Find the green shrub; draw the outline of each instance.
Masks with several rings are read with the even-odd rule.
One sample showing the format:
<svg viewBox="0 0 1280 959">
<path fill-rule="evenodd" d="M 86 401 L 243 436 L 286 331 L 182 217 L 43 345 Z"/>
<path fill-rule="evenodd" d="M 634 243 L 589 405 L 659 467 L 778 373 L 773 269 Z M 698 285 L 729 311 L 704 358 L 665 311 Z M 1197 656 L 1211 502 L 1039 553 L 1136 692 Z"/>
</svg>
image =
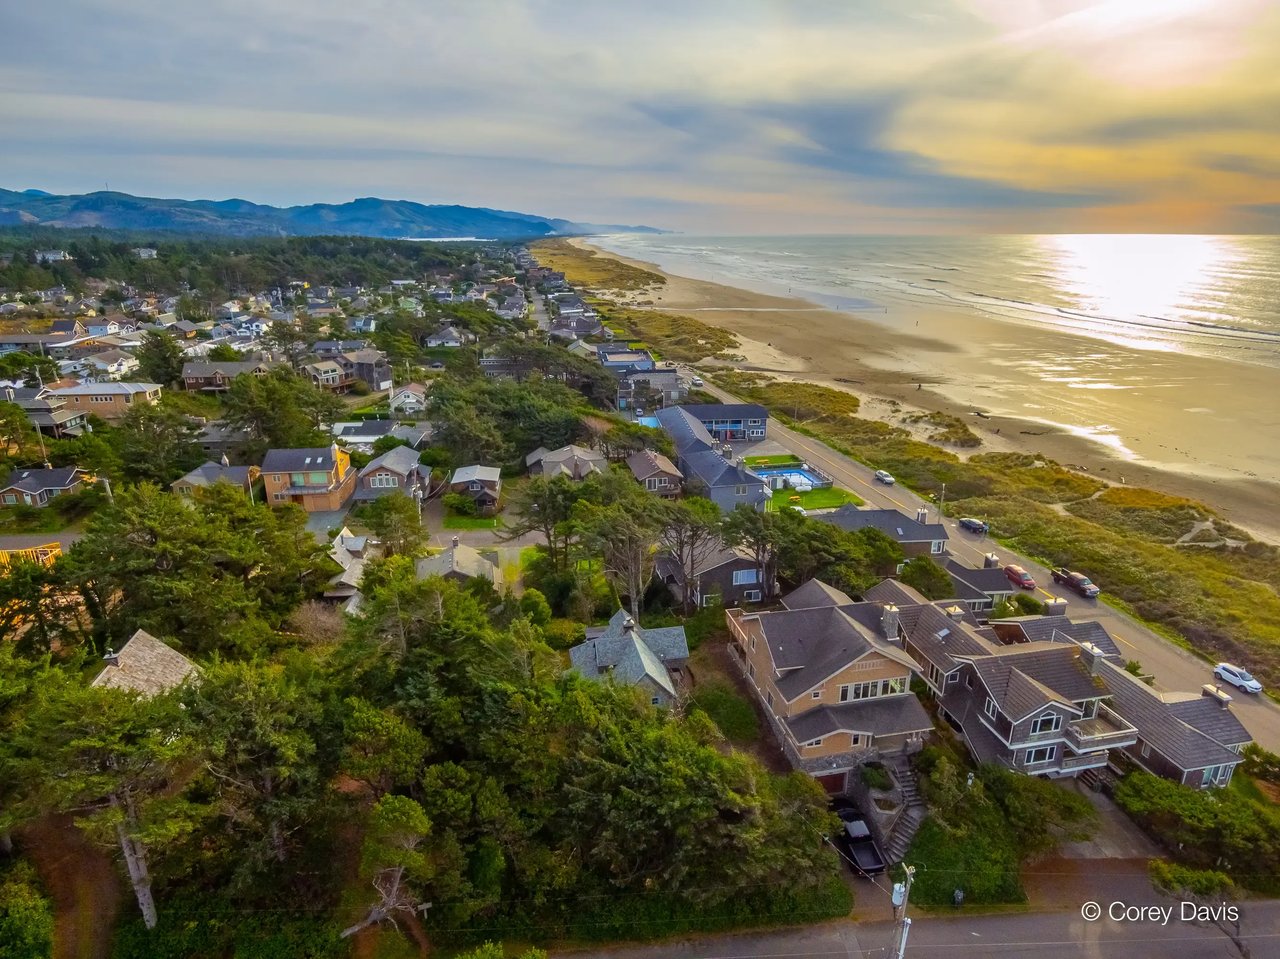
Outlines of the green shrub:
<svg viewBox="0 0 1280 959">
<path fill-rule="evenodd" d="M 553 618 L 541 628 L 544 641 L 553 649 L 564 650 L 576 645 L 585 639 L 585 630 L 582 624 L 569 619 Z"/>
<path fill-rule="evenodd" d="M 34 871 L 27 863 L 19 862 L 0 874 L 0 954 L 9 959 L 42 959 L 52 953 L 54 924 L 51 904 L 41 891 Z"/>
<path fill-rule="evenodd" d="M 863 783 L 872 789 L 884 791 L 892 789 L 894 784 L 891 776 L 882 764 L 870 763 L 863 766 L 861 770 L 861 775 Z"/>
<path fill-rule="evenodd" d="M 754 706 L 728 683 L 723 681 L 711 681 L 697 687 L 690 698 L 691 706 L 704 712 L 713 720 L 724 736 L 736 745 L 747 745 L 759 739 L 759 725 Z"/>
<path fill-rule="evenodd" d="M 552 611 L 546 598 L 537 588 L 527 588 L 520 598 L 520 609 L 534 624 L 541 627 L 549 624 L 552 618 Z"/>
<path fill-rule="evenodd" d="M 479 513 L 478 503 L 471 497 L 463 493 L 451 493 L 444 494 L 443 504 L 449 511 L 458 516 L 469 517 L 476 517 Z"/>
</svg>

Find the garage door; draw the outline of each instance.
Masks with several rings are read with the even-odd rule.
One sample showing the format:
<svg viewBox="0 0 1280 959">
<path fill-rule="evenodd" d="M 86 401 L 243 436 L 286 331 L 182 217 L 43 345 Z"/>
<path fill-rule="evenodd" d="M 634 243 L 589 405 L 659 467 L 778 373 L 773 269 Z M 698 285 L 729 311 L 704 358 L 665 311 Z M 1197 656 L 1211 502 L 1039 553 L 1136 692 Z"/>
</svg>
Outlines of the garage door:
<svg viewBox="0 0 1280 959">
<path fill-rule="evenodd" d="M 821 784 L 826 792 L 831 795 L 836 795 L 845 791 L 846 783 L 846 772 L 840 772 L 816 777 L 817 781 Z"/>
</svg>

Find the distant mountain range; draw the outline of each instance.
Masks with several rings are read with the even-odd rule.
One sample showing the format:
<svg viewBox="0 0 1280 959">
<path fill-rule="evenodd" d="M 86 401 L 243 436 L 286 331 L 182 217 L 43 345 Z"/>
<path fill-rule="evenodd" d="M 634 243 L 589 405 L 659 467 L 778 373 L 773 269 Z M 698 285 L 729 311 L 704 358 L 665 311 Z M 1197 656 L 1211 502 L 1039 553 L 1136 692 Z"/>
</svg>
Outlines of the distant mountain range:
<svg viewBox="0 0 1280 959">
<path fill-rule="evenodd" d="M 665 232 L 649 226 L 582 223 L 521 213 L 453 205 L 425 205 L 410 201 L 363 198 L 340 204 L 314 204 L 282 208 L 235 199 L 221 201 L 165 199 L 102 191 L 81 195 L 56 195 L 32 189 L 19 192 L 0 189 L 0 226 L 24 225 L 60 228 L 95 227 L 122 230 L 151 230 L 235 236 L 353 235 L 386 238 L 435 238 L 468 237 L 499 239 L 625 232 L 657 233 Z"/>
</svg>

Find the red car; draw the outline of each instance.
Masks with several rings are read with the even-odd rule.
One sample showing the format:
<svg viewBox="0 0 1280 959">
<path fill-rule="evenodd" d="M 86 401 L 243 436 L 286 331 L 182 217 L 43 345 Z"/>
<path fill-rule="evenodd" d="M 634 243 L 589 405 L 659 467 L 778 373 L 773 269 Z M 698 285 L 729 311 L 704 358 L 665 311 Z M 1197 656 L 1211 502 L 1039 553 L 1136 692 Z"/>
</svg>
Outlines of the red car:
<svg viewBox="0 0 1280 959">
<path fill-rule="evenodd" d="M 1034 590 L 1037 584 L 1034 579 L 1026 570 L 1019 566 L 1015 565 L 1005 565 L 1004 571 L 1007 578 L 1015 585 L 1028 590 Z"/>
</svg>

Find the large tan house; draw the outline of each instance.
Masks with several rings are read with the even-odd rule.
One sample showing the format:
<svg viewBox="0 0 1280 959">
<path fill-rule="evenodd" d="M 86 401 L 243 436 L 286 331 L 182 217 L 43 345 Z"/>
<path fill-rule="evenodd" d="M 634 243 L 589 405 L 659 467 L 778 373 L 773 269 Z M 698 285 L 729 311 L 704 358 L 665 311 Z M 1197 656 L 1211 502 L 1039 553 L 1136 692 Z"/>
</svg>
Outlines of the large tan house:
<svg viewBox="0 0 1280 959">
<path fill-rule="evenodd" d="M 162 395 L 162 385 L 151 383 L 123 382 L 95 382 L 48 389 L 45 395 L 62 399 L 65 408 L 97 416 L 109 422 L 123 418 L 130 409 L 142 403 L 155 404 Z"/>
<path fill-rule="evenodd" d="M 903 649 L 896 607 L 854 602 L 845 594 L 815 580 L 786 596 L 783 610 L 755 613 L 737 609 L 725 610 L 735 651 L 792 763 L 816 778 L 832 794 L 847 790 L 849 774 L 867 761 L 918 749 L 934 724 L 911 690 L 911 679 L 921 668 Z"/>
<path fill-rule="evenodd" d="M 302 506 L 308 513 L 337 510 L 345 506 L 355 492 L 357 473 L 351 466 L 349 453 L 335 445 L 328 447 L 296 449 L 274 449 L 267 452 L 260 469 L 268 504 L 274 506 L 292 503 Z"/>
</svg>

